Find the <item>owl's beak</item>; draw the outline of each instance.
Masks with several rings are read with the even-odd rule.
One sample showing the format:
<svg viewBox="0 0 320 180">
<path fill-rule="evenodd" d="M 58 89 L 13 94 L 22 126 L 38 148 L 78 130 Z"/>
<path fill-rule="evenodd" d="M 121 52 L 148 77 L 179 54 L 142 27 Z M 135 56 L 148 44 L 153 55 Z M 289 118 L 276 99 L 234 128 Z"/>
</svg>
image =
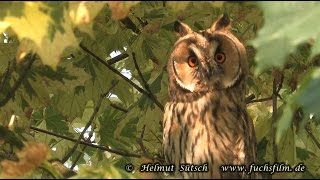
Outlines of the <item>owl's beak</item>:
<svg viewBox="0 0 320 180">
<path fill-rule="evenodd" d="M 210 79 L 212 76 L 212 69 L 210 65 L 208 64 L 206 67 L 204 73 L 205 71 L 205 75 L 206 79 L 210 80 Z"/>
</svg>

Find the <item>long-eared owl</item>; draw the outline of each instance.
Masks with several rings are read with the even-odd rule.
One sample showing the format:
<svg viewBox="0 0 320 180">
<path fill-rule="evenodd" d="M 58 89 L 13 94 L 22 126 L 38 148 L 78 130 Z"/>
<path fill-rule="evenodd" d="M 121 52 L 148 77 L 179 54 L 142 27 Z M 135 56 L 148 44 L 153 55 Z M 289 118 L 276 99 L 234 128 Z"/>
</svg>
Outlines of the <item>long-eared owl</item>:
<svg viewBox="0 0 320 180">
<path fill-rule="evenodd" d="M 230 19 L 225 13 L 208 29 L 195 32 L 187 25 L 179 21 L 175 22 L 174 29 L 179 38 L 174 45 L 172 53 L 168 61 L 167 68 L 169 76 L 169 102 L 166 103 L 163 124 L 163 150 L 166 162 L 170 164 L 174 164 L 176 169 L 175 177 L 190 178 L 247 178 L 254 177 L 246 172 L 223 172 L 221 166 L 224 165 L 244 165 L 248 166 L 252 163 L 256 162 L 256 141 L 253 123 L 246 111 L 245 94 L 246 78 L 248 70 L 248 66 L 245 49 L 243 45 L 230 31 Z"/>
</svg>

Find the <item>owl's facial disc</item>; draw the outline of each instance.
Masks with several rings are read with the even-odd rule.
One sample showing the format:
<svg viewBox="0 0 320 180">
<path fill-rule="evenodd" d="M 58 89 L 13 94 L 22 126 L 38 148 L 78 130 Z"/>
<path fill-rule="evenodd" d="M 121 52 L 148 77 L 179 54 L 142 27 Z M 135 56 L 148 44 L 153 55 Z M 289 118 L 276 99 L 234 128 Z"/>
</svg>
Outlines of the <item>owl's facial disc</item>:
<svg viewBox="0 0 320 180">
<path fill-rule="evenodd" d="M 173 70 L 174 78 L 177 84 L 182 88 L 186 90 L 191 92 L 195 92 L 199 90 L 204 84 L 206 84 L 209 78 L 209 75 L 204 76 L 203 72 L 207 72 L 208 66 L 207 58 L 203 51 L 205 50 L 207 45 L 207 41 L 204 37 L 200 37 L 199 34 L 193 34 L 187 39 L 183 39 L 177 42 L 176 47 L 172 54 L 172 66 Z"/>
<path fill-rule="evenodd" d="M 214 23 L 211 28 L 197 32 L 195 32 L 187 25 L 178 21 L 174 24 L 175 31 L 179 37 L 174 46 L 174 49 L 171 55 L 171 61 L 169 64 L 168 69 L 172 74 L 171 79 L 174 84 L 181 88 L 190 92 L 196 92 L 194 93 L 230 88 L 237 84 L 241 79 L 247 70 L 246 65 L 245 48 L 239 41 L 230 31 L 230 22 L 224 17 L 222 17 Z"/>
<path fill-rule="evenodd" d="M 218 73 L 217 76 L 219 76 L 220 86 L 223 89 L 231 87 L 238 81 L 242 74 L 241 65 L 242 60 L 241 51 L 236 43 L 234 38 L 220 32 L 215 32 L 214 34 L 213 32 L 211 37 L 216 39 L 212 42 L 217 41 L 219 45 L 215 52 L 214 59 L 215 64 L 217 68 L 216 67 Z"/>
</svg>

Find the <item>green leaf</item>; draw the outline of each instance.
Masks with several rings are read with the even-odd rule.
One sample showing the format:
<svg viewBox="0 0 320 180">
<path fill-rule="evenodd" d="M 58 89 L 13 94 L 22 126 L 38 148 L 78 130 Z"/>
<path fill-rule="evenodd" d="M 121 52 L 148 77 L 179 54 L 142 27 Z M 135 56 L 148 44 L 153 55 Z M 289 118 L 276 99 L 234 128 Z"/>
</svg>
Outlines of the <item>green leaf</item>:
<svg viewBox="0 0 320 180">
<path fill-rule="evenodd" d="M 46 124 L 47 129 L 52 131 L 53 132 L 64 135 L 70 135 L 69 131 L 69 127 L 65 120 L 64 121 L 64 117 L 60 115 L 58 111 L 51 107 L 49 107 L 44 110 L 44 117 Z"/>
<path fill-rule="evenodd" d="M 13 60 L 15 56 L 17 49 L 19 45 L 17 37 L 13 35 L 12 34 L 10 31 L 6 31 L 7 36 L 6 41 L 7 43 L 4 42 L 5 37 L 3 35 L 3 38 L 0 36 L 0 73 L 4 72 L 8 65 L 8 62 Z"/>
<path fill-rule="evenodd" d="M 301 85 L 296 94 L 296 103 L 304 108 L 305 112 L 309 114 L 311 113 L 317 116 L 320 116 L 320 111 L 319 106 L 320 108 L 320 102 L 317 100 L 320 99 L 320 68 L 318 68 L 311 70 L 302 80 Z"/>
<path fill-rule="evenodd" d="M 288 102 L 288 103 L 285 107 L 281 116 L 277 123 L 276 138 L 276 142 L 278 145 L 281 139 L 281 138 L 286 131 L 290 126 L 292 121 L 295 110 L 295 109 L 294 105 L 290 104 L 290 102 Z"/>
<path fill-rule="evenodd" d="M 308 151 L 308 150 L 298 147 L 296 147 L 297 157 L 298 158 L 303 161 L 307 160 L 310 156 L 311 152 Z"/>
<path fill-rule="evenodd" d="M 123 146 L 120 141 L 114 138 L 114 133 L 118 126 L 122 118 L 124 113 L 120 111 L 114 109 L 109 106 L 106 110 L 103 111 L 102 115 L 98 118 L 99 126 L 99 134 L 100 142 L 98 143 L 105 145 L 109 145 L 112 147 L 116 148 L 123 147 Z"/>
<path fill-rule="evenodd" d="M 287 55 L 293 52 L 299 43 L 305 42 L 311 38 L 315 38 L 319 35 L 320 29 L 318 18 L 320 15 L 320 3 L 318 2 L 258 2 L 258 4 L 263 10 L 265 21 L 263 28 L 259 30 L 257 38 L 250 42 L 257 50 L 255 61 L 257 62 L 256 74 L 260 73 L 265 70 L 273 66 L 280 67 L 285 63 Z"/>
<path fill-rule="evenodd" d="M 0 125 L 0 140 L 13 145 L 19 148 L 20 149 L 24 147 L 24 145 L 21 139 L 19 139 L 17 135 L 12 131 Z"/>
</svg>

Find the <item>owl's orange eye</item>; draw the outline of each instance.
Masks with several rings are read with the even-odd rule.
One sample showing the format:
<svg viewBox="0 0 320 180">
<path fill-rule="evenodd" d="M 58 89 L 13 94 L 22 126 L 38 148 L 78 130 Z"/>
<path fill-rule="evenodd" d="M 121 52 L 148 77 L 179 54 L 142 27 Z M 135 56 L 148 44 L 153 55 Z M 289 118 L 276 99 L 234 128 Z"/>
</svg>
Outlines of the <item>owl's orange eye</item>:
<svg viewBox="0 0 320 180">
<path fill-rule="evenodd" d="M 221 64 L 225 62 L 226 58 L 224 53 L 216 53 L 214 58 L 216 62 Z"/>
<path fill-rule="evenodd" d="M 196 67 L 198 64 L 198 59 L 194 56 L 190 56 L 188 59 L 188 65 L 191 67 Z"/>
</svg>

